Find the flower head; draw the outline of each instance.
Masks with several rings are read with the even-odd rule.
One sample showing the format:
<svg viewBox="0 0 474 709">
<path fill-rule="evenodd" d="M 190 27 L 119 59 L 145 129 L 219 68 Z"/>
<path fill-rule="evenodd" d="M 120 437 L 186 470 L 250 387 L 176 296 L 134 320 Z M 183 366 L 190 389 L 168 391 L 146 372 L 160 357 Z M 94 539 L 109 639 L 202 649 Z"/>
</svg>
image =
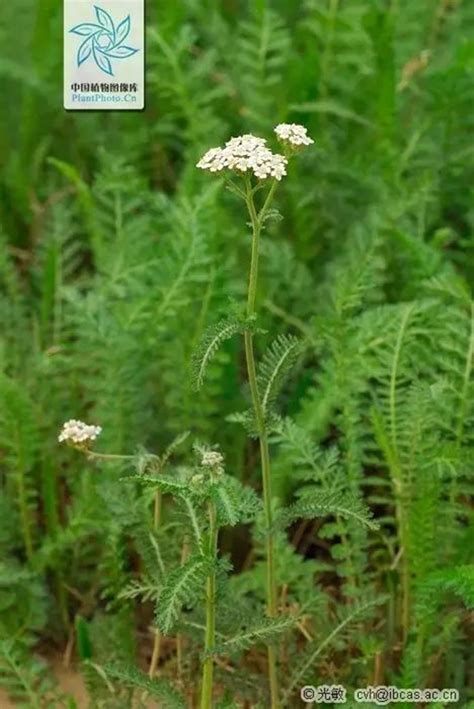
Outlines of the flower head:
<svg viewBox="0 0 474 709">
<path fill-rule="evenodd" d="M 212 467 L 214 468 L 221 467 L 224 461 L 223 456 L 219 452 L 215 451 L 204 451 L 202 454 L 201 465 L 204 467 Z"/>
<path fill-rule="evenodd" d="M 249 160 L 249 166 L 252 170 L 255 176 L 260 179 L 266 179 L 272 177 L 279 181 L 286 175 L 286 170 L 287 160 L 283 155 L 273 153 L 269 150 L 265 148 L 256 150 L 254 154 Z"/>
<path fill-rule="evenodd" d="M 260 179 L 274 178 L 280 180 L 286 173 L 287 159 L 282 155 L 273 153 L 266 145 L 265 139 L 249 134 L 232 138 L 226 142 L 224 148 L 213 148 L 207 151 L 197 164 L 197 168 L 208 170 L 212 172 L 219 172 L 226 169 L 239 173 L 253 172 L 254 176 Z"/>
<path fill-rule="evenodd" d="M 75 447 L 86 448 L 99 436 L 102 430 L 101 426 L 89 425 L 78 420 L 72 419 L 66 422 L 65 422 L 58 437 L 59 442 L 65 442 Z"/>
<path fill-rule="evenodd" d="M 309 146 L 315 142 L 307 135 L 307 130 L 304 126 L 297 124 L 290 124 L 282 123 L 275 127 L 274 131 L 281 142 L 289 145 L 293 147 Z"/>
<path fill-rule="evenodd" d="M 215 148 L 212 148 L 208 150 L 197 164 L 197 167 L 201 169 L 208 170 L 211 172 L 219 172 L 224 169 L 227 165 L 225 160 L 224 151 L 219 147 Z"/>
<path fill-rule="evenodd" d="M 205 481 L 205 476 L 201 474 L 196 474 L 191 478 L 190 483 L 193 486 L 199 487 L 202 486 Z"/>
<path fill-rule="evenodd" d="M 259 151 L 264 150 L 268 150 L 265 139 L 249 134 L 244 134 L 244 135 L 232 138 L 226 142 L 224 150 L 229 162 L 229 165 L 233 170 L 234 164 L 241 160 L 250 160 Z"/>
</svg>

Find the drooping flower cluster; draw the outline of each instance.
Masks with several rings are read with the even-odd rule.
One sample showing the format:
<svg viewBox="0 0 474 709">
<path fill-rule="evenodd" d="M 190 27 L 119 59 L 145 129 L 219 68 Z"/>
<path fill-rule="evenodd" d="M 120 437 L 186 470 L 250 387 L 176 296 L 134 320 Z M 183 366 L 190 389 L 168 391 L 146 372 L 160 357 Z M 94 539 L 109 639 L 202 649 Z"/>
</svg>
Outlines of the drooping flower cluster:
<svg viewBox="0 0 474 709">
<path fill-rule="evenodd" d="M 250 171 L 259 179 L 273 178 L 279 181 L 286 173 L 287 159 L 282 155 L 274 153 L 267 147 L 265 139 L 257 137 L 251 134 L 246 134 L 231 139 L 226 143 L 224 148 L 219 147 L 208 150 L 197 164 L 198 168 L 215 172 L 220 172 L 226 169 L 242 173 Z"/>
<path fill-rule="evenodd" d="M 86 447 L 98 437 L 103 429 L 99 426 L 89 425 L 81 421 L 72 419 L 64 423 L 62 429 L 58 438 L 59 442 L 66 442 L 73 446 Z"/>
<path fill-rule="evenodd" d="M 211 451 L 204 451 L 202 454 L 201 465 L 205 467 L 217 467 L 223 465 L 224 460 L 223 456 L 219 452 L 210 450 Z"/>
<path fill-rule="evenodd" d="M 297 124 L 289 124 L 283 123 L 278 125 L 277 125 L 274 131 L 280 141 L 294 147 L 307 146 L 312 144 L 315 142 L 307 135 L 307 130 L 304 126 Z"/>
</svg>

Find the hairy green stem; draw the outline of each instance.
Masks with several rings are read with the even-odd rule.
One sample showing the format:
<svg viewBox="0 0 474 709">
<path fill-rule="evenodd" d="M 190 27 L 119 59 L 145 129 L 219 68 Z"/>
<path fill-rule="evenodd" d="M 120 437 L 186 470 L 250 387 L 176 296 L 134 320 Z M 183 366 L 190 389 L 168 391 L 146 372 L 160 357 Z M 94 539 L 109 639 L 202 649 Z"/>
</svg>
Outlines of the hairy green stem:
<svg viewBox="0 0 474 709">
<path fill-rule="evenodd" d="M 88 459 L 93 460 L 131 460 L 136 456 L 131 455 L 109 454 L 102 454 L 87 450 L 85 452 Z"/>
<path fill-rule="evenodd" d="M 406 482 L 403 464 L 401 460 L 398 444 L 397 384 L 398 380 L 403 347 L 409 320 L 415 307 L 411 304 L 406 307 L 402 317 L 397 337 L 391 370 L 389 394 L 390 416 L 390 437 L 393 454 L 393 461 L 391 471 L 396 497 L 396 513 L 402 553 L 401 563 L 402 603 L 401 620 L 404 643 L 406 642 L 409 631 L 411 612 L 411 589 L 409 559 L 409 513 L 410 497 Z"/>
<path fill-rule="evenodd" d="M 203 665 L 203 674 L 201 700 L 201 709 L 211 709 L 212 705 L 213 679 L 214 660 L 210 654 L 213 650 L 215 645 L 215 606 L 216 584 L 216 576 L 214 566 L 206 579 L 206 617 L 205 648 L 206 658 Z M 217 527 L 216 510 L 214 502 L 211 500 L 208 507 L 209 517 L 209 534 L 208 551 L 210 559 L 215 560 L 217 549 Z"/>
<path fill-rule="evenodd" d="M 266 525 L 266 558 L 267 566 L 266 573 L 267 613 L 269 617 L 277 617 L 277 588 L 275 572 L 272 500 L 270 460 L 265 418 L 258 387 L 253 342 L 253 334 L 251 330 L 246 330 L 244 337 L 248 376 L 260 445 L 265 519 Z M 261 211 L 257 216 L 252 191 L 247 183 L 247 207 L 251 218 L 252 228 L 252 246 L 247 305 L 247 316 L 250 320 L 256 313 L 256 299 L 258 279 L 259 244 L 262 225 L 276 186 L 275 181 L 268 193 Z M 276 651 L 272 645 L 268 645 L 268 668 L 271 702 L 272 709 L 277 709 L 279 705 L 279 690 L 276 663 Z"/>
<path fill-rule="evenodd" d="M 468 350 L 465 364 L 462 388 L 461 391 L 461 401 L 456 429 L 456 447 L 459 451 L 460 446 L 461 447 L 465 424 L 466 411 L 469 398 L 469 387 L 474 366 L 474 301 L 472 301 L 470 305 L 471 325 Z"/>
<path fill-rule="evenodd" d="M 152 655 L 148 672 L 150 679 L 153 679 L 159 661 L 161 648 L 161 633 L 158 629 L 154 629 L 154 638 Z M 157 490 L 155 494 L 154 502 L 153 525 L 154 532 L 158 530 L 161 520 L 162 498 L 161 490 Z"/>
<path fill-rule="evenodd" d="M 178 681 L 181 681 L 182 675 L 183 662 L 184 650 L 184 639 L 182 633 L 178 633 L 176 636 L 176 648 L 177 670 L 177 675 Z M 183 540 L 181 555 L 181 565 L 184 565 L 188 559 L 190 553 L 189 542 L 187 535 L 186 535 Z"/>
</svg>

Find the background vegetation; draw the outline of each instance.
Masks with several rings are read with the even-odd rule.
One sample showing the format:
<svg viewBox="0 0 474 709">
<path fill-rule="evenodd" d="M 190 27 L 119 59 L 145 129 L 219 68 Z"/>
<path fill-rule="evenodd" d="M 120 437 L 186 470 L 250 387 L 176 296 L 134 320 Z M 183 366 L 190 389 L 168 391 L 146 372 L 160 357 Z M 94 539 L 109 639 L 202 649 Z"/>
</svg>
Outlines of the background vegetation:
<svg viewBox="0 0 474 709">
<path fill-rule="evenodd" d="M 336 516 L 295 522 L 277 543 L 281 612 L 301 612 L 304 620 L 280 637 L 280 669 L 287 706 L 300 706 L 298 687 L 304 684 L 431 686 L 458 688 L 467 707 L 474 684 L 469 654 L 469 610 L 474 601 L 473 532 L 469 519 L 474 452 L 473 153 L 474 4 L 459 0 L 164 1 L 148 3 L 148 87 L 145 113 L 67 113 L 62 110 L 62 12 L 57 0 L 16 0 L 0 8 L 2 110 L 0 114 L 0 513 L 0 682 L 19 706 L 73 706 L 43 668 L 59 653 L 82 668 L 95 706 L 131 707 L 131 686 L 154 692 L 158 707 L 179 701 L 165 683 L 172 676 L 192 703 L 201 639 L 199 608 L 185 614 L 186 624 L 163 639 L 157 681 L 145 686 L 153 639 L 153 601 L 158 581 L 149 542 L 151 515 L 147 495 L 117 481 L 124 468 L 93 463 L 56 443 L 62 421 L 75 417 L 103 425 L 99 449 L 132 454 L 139 445 L 160 455 L 180 432 L 221 447 L 229 474 L 259 489 L 258 447 L 231 418 L 248 405 L 241 341 L 226 342 L 211 366 L 206 386 L 196 395 L 189 385 L 189 362 L 206 326 L 221 319 L 246 291 L 249 239 L 236 201 L 219 183 L 194 168 L 204 150 L 245 131 L 269 137 L 275 123 L 286 120 L 305 124 L 317 145 L 300 156 L 276 197 L 283 220 L 271 222 L 264 236 L 260 290 L 261 328 L 301 336 L 305 348 L 280 396 L 281 421 L 272 441 L 276 495 L 286 504 L 316 488 L 329 494 L 348 490 L 371 508 L 381 528 L 376 532 Z M 230 638 L 238 635 L 254 605 L 264 599 L 261 538 L 253 525 L 241 524 L 221 532 L 219 544 L 234 572 L 222 591 L 218 628 Z M 266 706 L 263 645 L 223 654 L 216 671 L 222 706 Z M 165 502 L 165 563 L 184 553 L 174 531 L 187 526 Z M 174 453 L 176 466 L 189 458 L 187 441 Z M 270 340 L 265 334 L 257 340 L 263 349 Z"/>
</svg>

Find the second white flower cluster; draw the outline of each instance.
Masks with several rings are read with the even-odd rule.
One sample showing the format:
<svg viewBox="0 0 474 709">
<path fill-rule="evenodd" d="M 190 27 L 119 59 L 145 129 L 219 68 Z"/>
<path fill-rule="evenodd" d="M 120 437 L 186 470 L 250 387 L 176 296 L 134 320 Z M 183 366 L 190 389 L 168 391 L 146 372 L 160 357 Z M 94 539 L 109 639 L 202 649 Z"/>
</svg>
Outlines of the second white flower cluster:
<svg viewBox="0 0 474 709">
<path fill-rule="evenodd" d="M 208 150 L 197 164 L 198 168 L 214 172 L 220 172 L 227 169 L 241 173 L 251 172 L 259 179 L 273 178 L 279 181 L 286 173 L 287 157 L 273 152 L 267 147 L 265 139 L 250 134 L 246 134 L 241 136 L 235 137 L 226 142 L 224 148 L 219 147 Z M 275 132 L 280 141 L 287 146 L 294 148 L 313 143 L 312 139 L 307 136 L 306 128 L 295 124 L 280 124 L 275 128 Z"/>
<path fill-rule="evenodd" d="M 74 445 L 88 445 L 96 439 L 100 434 L 102 430 L 101 426 L 89 425 L 79 420 L 71 419 L 64 424 L 58 438 L 59 442 L 65 442 Z"/>
</svg>

